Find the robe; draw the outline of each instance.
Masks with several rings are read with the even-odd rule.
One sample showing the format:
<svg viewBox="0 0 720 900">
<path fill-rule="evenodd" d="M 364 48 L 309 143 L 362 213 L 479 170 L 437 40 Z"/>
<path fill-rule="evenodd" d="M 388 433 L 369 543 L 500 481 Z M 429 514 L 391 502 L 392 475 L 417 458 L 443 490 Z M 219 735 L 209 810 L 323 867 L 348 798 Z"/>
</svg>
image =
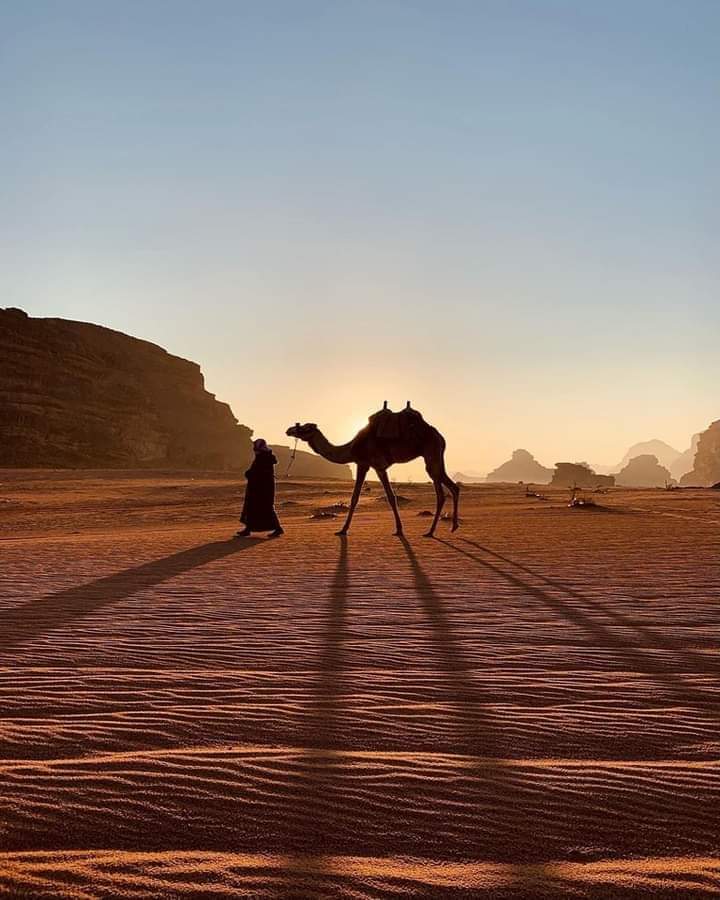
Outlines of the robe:
<svg viewBox="0 0 720 900">
<path fill-rule="evenodd" d="M 265 450 L 256 454 L 253 463 L 245 473 L 247 484 L 240 521 L 251 531 L 271 531 L 279 528 L 280 524 L 274 508 L 275 481 L 274 476 L 274 467 L 278 462 L 271 450 Z"/>
</svg>

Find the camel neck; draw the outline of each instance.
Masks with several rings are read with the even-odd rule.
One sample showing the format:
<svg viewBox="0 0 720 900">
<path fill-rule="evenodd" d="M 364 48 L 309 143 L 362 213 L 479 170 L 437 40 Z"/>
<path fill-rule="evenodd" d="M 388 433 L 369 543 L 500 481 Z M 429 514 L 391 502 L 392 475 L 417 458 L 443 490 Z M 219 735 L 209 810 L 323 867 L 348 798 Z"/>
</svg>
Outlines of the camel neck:
<svg viewBox="0 0 720 900">
<path fill-rule="evenodd" d="M 351 448 L 352 442 L 342 445 L 333 445 L 328 440 L 318 429 L 313 434 L 308 442 L 311 448 L 322 457 L 334 463 L 343 464 L 354 462 Z"/>
</svg>

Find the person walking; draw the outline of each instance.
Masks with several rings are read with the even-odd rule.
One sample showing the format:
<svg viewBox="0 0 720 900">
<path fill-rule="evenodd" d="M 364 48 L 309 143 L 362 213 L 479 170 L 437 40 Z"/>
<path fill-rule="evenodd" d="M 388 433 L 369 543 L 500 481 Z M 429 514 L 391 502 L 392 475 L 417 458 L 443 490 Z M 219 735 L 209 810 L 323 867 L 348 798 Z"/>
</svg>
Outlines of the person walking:
<svg viewBox="0 0 720 900">
<path fill-rule="evenodd" d="M 274 507 L 275 480 L 274 475 L 274 467 L 277 463 L 277 459 L 263 438 L 253 441 L 254 459 L 250 467 L 245 473 L 247 484 L 242 512 L 240 519 L 245 528 L 237 533 L 236 537 L 247 537 L 253 532 L 270 531 L 269 537 L 278 537 L 284 533 Z"/>
</svg>

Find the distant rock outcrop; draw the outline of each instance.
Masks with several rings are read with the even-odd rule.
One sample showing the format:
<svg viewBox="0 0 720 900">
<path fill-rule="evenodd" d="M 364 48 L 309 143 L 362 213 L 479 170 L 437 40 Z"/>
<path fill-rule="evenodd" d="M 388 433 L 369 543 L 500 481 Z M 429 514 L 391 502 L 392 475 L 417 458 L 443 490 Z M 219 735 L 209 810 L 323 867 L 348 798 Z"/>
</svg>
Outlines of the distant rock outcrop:
<svg viewBox="0 0 720 900">
<path fill-rule="evenodd" d="M 670 469 L 673 464 L 682 454 L 677 450 L 663 441 L 656 439 L 638 443 L 630 447 L 616 468 L 616 471 L 623 468 L 633 459 L 641 456 L 652 455 L 656 457 L 660 465 Z"/>
<path fill-rule="evenodd" d="M 353 476 L 350 466 L 333 463 L 314 453 L 297 450 L 295 459 L 290 469 L 290 477 L 306 477 L 320 479 L 333 479 L 352 480 Z M 276 476 L 283 477 L 287 471 L 292 452 L 291 447 L 280 445 L 270 445 L 279 462 L 276 468 Z"/>
<path fill-rule="evenodd" d="M 490 482 L 523 482 L 539 484 L 548 484 L 553 476 L 553 470 L 542 466 L 527 450 L 518 449 L 513 451 L 511 459 L 507 461 L 488 474 L 486 480 Z"/>
<path fill-rule="evenodd" d="M 669 468 L 671 474 L 675 479 L 680 480 L 682 476 L 692 471 L 698 444 L 701 435 L 697 432 L 692 438 L 690 447 L 681 454 Z"/>
<path fill-rule="evenodd" d="M 251 456 L 251 429 L 238 424 L 229 406 L 204 389 L 204 380 L 198 364 L 171 355 L 158 346 L 100 326 L 54 318 L 31 318 L 18 309 L 0 309 L 0 465 L 30 467 L 98 467 L 243 468 Z"/>
<path fill-rule="evenodd" d="M 720 419 L 710 425 L 708 429 L 701 434 L 697 446 L 693 469 L 681 478 L 681 485 L 711 486 L 720 480 Z"/>
<path fill-rule="evenodd" d="M 660 465 L 657 457 L 652 454 L 642 454 L 630 460 L 624 468 L 615 475 L 615 480 L 618 485 L 633 487 L 662 487 L 674 482 L 668 469 Z"/>
<path fill-rule="evenodd" d="M 454 481 L 463 484 L 472 484 L 483 483 L 487 480 L 485 476 L 474 473 L 455 472 L 452 476 Z"/>
<path fill-rule="evenodd" d="M 597 474 L 585 463 L 576 463 L 558 462 L 555 466 L 551 484 L 555 486 L 572 488 L 576 486 L 582 488 L 610 487 L 615 484 L 615 476 Z"/>
</svg>

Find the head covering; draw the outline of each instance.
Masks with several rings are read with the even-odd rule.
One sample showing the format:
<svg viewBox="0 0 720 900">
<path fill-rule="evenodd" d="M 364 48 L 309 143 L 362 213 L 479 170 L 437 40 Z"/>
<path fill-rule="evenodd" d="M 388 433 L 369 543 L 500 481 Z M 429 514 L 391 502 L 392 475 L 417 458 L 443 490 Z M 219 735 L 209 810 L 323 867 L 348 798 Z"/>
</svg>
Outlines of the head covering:
<svg viewBox="0 0 720 900">
<path fill-rule="evenodd" d="M 261 438 L 259 438 L 253 441 L 253 448 L 255 453 L 261 452 L 269 449 L 266 440 Z"/>
</svg>

